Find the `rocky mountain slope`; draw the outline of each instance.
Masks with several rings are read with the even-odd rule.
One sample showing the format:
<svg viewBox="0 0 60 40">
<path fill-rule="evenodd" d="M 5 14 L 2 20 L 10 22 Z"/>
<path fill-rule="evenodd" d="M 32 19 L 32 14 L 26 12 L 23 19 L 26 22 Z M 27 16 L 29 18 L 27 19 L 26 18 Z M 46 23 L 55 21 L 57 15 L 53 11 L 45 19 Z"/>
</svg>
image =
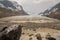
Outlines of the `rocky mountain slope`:
<svg viewBox="0 0 60 40">
<path fill-rule="evenodd" d="M 48 15 L 45 15 L 48 17 L 58 19 L 60 20 L 60 8 L 54 12 L 52 12 Z"/>
<path fill-rule="evenodd" d="M 52 18 L 60 19 L 60 3 L 57 4 L 50 9 L 45 10 L 42 14 L 42 15 Z"/>
<path fill-rule="evenodd" d="M 15 1 L 3 0 L 4 1 L 0 1 L 0 18 L 4 17 L 13 16 L 24 15 L 28 15 L 27 12 L 24 11 L 22 6 L 16 2 Z"/>
</svg>

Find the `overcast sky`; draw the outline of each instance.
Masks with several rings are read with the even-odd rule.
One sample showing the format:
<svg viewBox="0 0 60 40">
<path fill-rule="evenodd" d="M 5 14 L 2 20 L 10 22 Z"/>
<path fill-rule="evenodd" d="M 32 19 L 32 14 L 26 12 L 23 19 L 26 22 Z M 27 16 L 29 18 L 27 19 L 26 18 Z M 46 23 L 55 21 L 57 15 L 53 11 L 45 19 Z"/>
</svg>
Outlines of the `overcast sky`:
<svg viewBox="0 0 60 40">
<path fill-rule="evenodd" d="M 32 14 L 36 14 L 42 12 L 47 9 L 50 8 L 59 2 L 60 2 L 60 0 L 13 0 L 11 1 L 16 1 L 23 6 L 24 10 L 27 12 L 28 12 Z"/>
</svg>

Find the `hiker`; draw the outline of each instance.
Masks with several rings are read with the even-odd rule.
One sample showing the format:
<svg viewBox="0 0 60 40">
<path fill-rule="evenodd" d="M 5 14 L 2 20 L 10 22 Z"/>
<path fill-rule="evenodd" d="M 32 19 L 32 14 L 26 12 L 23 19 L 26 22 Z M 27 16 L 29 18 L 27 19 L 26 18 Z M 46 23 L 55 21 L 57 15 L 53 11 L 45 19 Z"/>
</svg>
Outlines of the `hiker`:
<svg viewBox="0 0 60 40">
<path fill-rule="evenodd" d="M 42 38 L 40 34 L 39 33 L 37 34 L 36 35 L 37 40 L 42 40 Z"/>
<path fill-rule="evenodd" d="M 46 39 L 49 40 L 57 40 L 53 37 L 50 37 L 52 36 L 48 33 L 46 36 Z"/>
</svg>

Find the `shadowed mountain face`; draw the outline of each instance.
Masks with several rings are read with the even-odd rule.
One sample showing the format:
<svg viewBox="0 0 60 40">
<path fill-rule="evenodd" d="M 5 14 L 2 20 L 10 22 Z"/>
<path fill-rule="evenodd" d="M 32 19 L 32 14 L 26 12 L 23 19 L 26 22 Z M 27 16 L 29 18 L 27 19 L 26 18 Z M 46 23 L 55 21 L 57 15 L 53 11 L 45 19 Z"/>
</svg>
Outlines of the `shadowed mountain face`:
<svg viewBox="0 0 60 40">
<path fill-rule="evenodd" d="M 5 17 L 14 16 L 27 15 L 28 15 L 23 9 L 23 7 L 16 2 L 14 0 L 13 2 L 6 0 L 2 1 L 0 1 L 0 18 Z"/>
<path fill-rule="evenodd" d="M 13 3 L 7 0 L 3 0 L 5 1 L 0 1 L 0 4 L 4 5 L 6 7 L 10 7 L 16 9 L 16 8 Z"/>
<path fill-rule="evenodd" d="M 58 10 L 60 7 L 60 3 L 57 4 L 51 8 L 46 10 L 43 12 L 41 13 L 44 15 L 48 15 L 52 12 Z"/>
<path fill-rule="evenodd" d="M 49 10 L 48 9 L 42 14 L 45 16 L 53 18 L 60 19 L 60 3 L 57 4 Z"/>
<path fill-rule="evenodd" d="M 54 12 L 52 12 L 48 15 L 45 15 L 48 17 L 55 18 L 60 20 L 60 8 Z"/>
</svg>

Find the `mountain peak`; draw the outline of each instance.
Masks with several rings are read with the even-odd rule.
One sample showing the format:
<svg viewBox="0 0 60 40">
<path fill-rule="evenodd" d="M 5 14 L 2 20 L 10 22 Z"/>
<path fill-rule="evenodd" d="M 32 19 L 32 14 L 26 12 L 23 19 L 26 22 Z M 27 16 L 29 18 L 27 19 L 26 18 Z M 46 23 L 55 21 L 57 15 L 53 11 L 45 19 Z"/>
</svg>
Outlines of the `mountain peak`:
<svg viewBox="0 0 60 40">
<path fill-rule="evenodd" d="M 0 18 L 4 17 L 13 16 L 17 16 L 24 15 L 28 15 L 24 10 L 22 6 L 15 1 L 3 0 L 4 1 L 0 1 Z"/>
<path fill-rule="evenodd" d="M 19 2 L 7 0 L 2 0 L 4 1 L 0 1 L 0 5 L 1 3 L 0 7 L 3 6 L 7 8 L 17 9 L 18 10 L 22 10 L 23 9 L 20 4 L 17 3 Z"/>
<path fill-rule="evenodd" d="M 45 16 L 53 18 L 58 19 L 60 20 L 60 3 L 57 4 L 49 10 L 52 10 L 51 12 L 49 11 L 51 13 L 49 15 L 45 15 Z"/>
<path fill-rule="evenodd" d="M 6 7 L 10 7 L 14 9 L 16 8 L 11 1 L 5 0 L 1 1 L 0 0 L 0 4 L 2 4 Z"/>
<path fill-rule="evenodd" d="M 56 9 L 60 8 L 60 3 L 57 3 L 57 4 L 50 8 L 51 9 L 47 9 L 41 14 L 45 15 L 48 15 L 52 12 L 58 10 Z"/>
</svg>

